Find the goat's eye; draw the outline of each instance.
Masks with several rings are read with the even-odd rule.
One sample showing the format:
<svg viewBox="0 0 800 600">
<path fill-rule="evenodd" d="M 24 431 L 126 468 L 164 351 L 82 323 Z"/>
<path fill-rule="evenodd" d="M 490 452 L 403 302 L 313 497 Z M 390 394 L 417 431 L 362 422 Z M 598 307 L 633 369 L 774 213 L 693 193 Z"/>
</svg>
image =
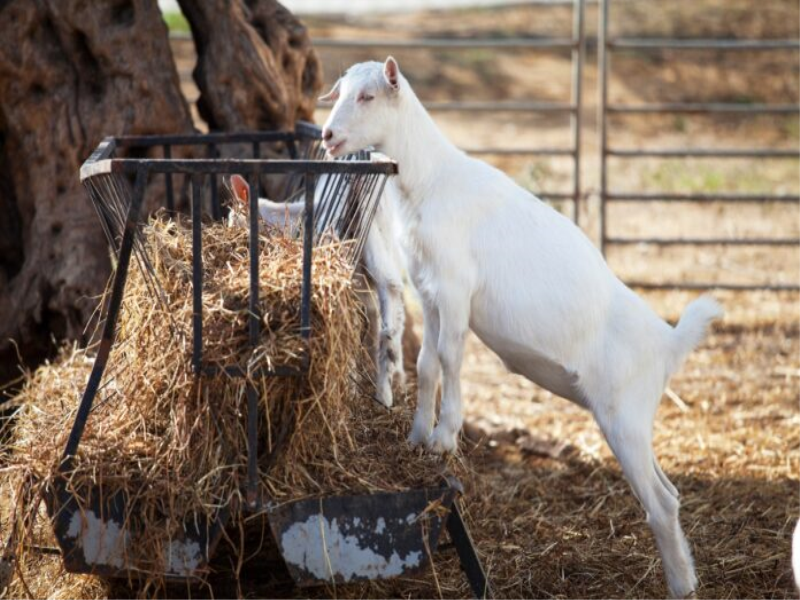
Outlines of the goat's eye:
<svg viewBox="0 0 800 600">
<path fill-rule="evenodd" d="M 361 102 L 368 102 L 374 99 L 374 96 L 369 94 L 365 93 L 362 92 L 358 97 L 358 101 Z"/>
</svg>

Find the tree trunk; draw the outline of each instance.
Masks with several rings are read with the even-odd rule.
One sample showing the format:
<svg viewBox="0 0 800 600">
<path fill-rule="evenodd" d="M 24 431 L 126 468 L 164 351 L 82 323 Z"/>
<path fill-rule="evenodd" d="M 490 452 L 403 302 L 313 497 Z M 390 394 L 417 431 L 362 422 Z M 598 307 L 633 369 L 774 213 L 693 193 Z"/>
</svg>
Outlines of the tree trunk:
<svg viewBox="0 0 800 600">
<path fill-rule="evenodd" d="M 289 12 L 275 0 L 179 0 L 181 8 L 191 26 L 198 57 L 194 77 L 201 94 L 198 103 L 198 111 L 211 130 L 290 129 L 298 119 L 312 119 L 317 95 L 322 85 L 320 61 L 312 47 L 305 27 Z"/>
<path fill-rule="evenodd" d="M 13 0 L 0 4 L 0 215 L 0 382 L 17 375 L 17 348 L 26 365 L 34 366 L 54 350 L 53 340 L 74 339 L 85 341 L 84 331 L 110 273 L 107 245 L 90 202 L 77 177 L 80 164 L 105 135 L 185 132 L 192 129 L 190 113 L 181 93 L 165 27 L 155 0 Z"/>
</svg>

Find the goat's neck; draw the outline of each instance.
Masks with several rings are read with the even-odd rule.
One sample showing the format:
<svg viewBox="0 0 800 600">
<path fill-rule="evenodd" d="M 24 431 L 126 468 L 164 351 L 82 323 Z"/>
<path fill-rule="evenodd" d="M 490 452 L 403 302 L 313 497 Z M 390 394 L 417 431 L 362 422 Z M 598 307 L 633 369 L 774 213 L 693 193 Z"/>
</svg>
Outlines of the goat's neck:
<svg viewBox="0 0 800 600">
<path fill-rule="evenodd" d="M 399 115 L 391 127 L 386 141 L 381 148 L 382 152 L 398 163 L 397 184 L 405 202 L 416 205 L 424 200 L 442 175 L 443 166 L 447 164 L 449 157 L 461 154 L 459 150 L 445 138 L 416 96 L 408 89 L 408 94 L 401 99 L 402 105 Z"/>
</svg>

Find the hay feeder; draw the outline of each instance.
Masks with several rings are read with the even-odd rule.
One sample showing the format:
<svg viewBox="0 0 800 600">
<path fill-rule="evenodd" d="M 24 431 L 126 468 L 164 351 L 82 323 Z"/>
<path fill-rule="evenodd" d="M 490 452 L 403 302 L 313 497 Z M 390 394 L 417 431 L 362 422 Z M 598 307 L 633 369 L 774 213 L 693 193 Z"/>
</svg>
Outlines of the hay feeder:
<svg viewBox="0 0 800 600">
<path fill-rule="evenodd" d="M 264 177 L 282 175 L 282 200 L 303 200 L 300 336 L 307 340 L 311 335 L 312 254 L 322 231 L 332 229 L 354 241 L 348 260 L 355 266 L 387 178 L 397 173 L 397 164 L 362 153 L 334 161 L 322 160 L 319 127 L 299 122 L 295 131 L 156 136 L 125 136 L 105 139 L 81 167 L 81 177 L 99 216 L 117 264 L 102 316 L 102 339 L 55 478 L 43 495 L 67 571 L 113 577 L 153 576 L 152 566 L 145 570 L 129 557 L 141 526 L 136 497 L 129 491 L 105 492 L 99 485 L 76 489 L 67 476 L 79 447 L 113 347 L 131 259 L 144 271 L 149 267 L 140 236 L 146 195 L 157 176 L 163 176 L 166 211 L 176 210 L 174 178 L 184 182 L 183 191 L 191 189 L 192 277 L 192 368 L 195 377 L 218 374 L 221 367 L 230 378 L 246 379 L 247 476 L 239 505 L 221 506 L 210 519 L 187 518 L 180 537 L 168 540 L 168 560 L 161 561 L 159 576 L 166 580 L 187 580 L 203 575 L 233 513 L 240 510 L 264 516 L 294 583 L 303 586 L 389 578 L 425 569 L 438 545 L 441 532 L 446 528 L 473 590 L 479 598 L 489 595 L 489 586 L 457 506 L 461 484 L 451 476 L 441 486 L 397 492 L 328 496 L 274 504 L 258 490 L 258 390 L 247 377 L 304 377 L 310 358 L 304 355 L 298 364 L 261 366 L 255 374 L 235 365 L 222 367 L 204 362 L 202 214 L 218 219 L 224 216 L 218 185 L 222 175 L 242 174 L 249 182 L 249 344 L 255 349 L 259 339 L 258 200 Z M 218 150 L 229 145 L 251 149 L 251 159 L 218 158 Z M 174 146 L 205 149 L 207 159 L 171 158 Z M 151 154 L 160 146 L 164 158 L 118 158 L 118 148 L 136 156 Z M 285 153 L 281 158 L 261 159 L 262 143 Z M 278 448 L 291 431 L 283 430 L 273 448 Z M 158 281 L 153 282 L 154 301 L 158 301 Z"/>
</svg>

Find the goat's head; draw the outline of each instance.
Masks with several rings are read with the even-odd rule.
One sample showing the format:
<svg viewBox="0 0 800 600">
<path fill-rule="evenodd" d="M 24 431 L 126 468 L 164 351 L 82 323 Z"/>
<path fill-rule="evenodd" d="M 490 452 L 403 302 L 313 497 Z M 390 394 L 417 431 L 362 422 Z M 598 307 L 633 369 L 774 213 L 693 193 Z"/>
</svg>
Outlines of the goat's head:
<svg viewBox="0 0 800 600">
<path fill-rule="evenodd" d="M 323 128 L 323 145 L 329 155 L 335 157 L 358 151 L 371 146 L 378 148 L 382 145 L 388 134 L 388 127 L 396 122 L 397 117 L 396 112 L 399 108 L 403 93 L 408 84 L 400 72 L 397 61 L 389 56 L 384 63 L 374 62 L 366 62 L 353 65 L 336 83 L 329 93 L 319 99 L 323 101 L 336 101 Z"/>
</svg>

